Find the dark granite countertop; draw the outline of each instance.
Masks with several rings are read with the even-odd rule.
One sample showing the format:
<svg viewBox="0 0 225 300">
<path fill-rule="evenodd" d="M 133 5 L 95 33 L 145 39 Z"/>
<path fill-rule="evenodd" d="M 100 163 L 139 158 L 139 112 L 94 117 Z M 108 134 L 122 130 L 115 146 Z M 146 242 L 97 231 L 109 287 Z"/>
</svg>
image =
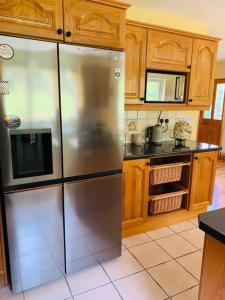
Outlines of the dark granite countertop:
<svg viewBox="0 0 225 300">
<path fill-rule="evenodd" d="M 184 147 L 177 147 L 175 146 L 175 142 L 176 141 L 173 140 L 169 141 L 164 141 L 162 145 L 160 146 L 156 146 L 152 144 L 147 143 L 139 146 L 136 146 L 131 144 L 125 145 L 125 147 L 124 160 L 128 160 L 135 159 L 152 157 L 161 156 L 167 156 L 181 154 L 185 154 L 198 152 L 213 151 L 213 150 L 218 151 L 222 149 L 222 147 L 220 146 L 203 143 L 198 142 L 194 141 L 186 141 L 186 146 Z"/>
<path fill-rule="evenodd" d="M 199 228 L 209 235 L 216 239 L 224 244 L 225 244 L 225 208 L 224 208 L 209 212 L 199 215 Z"/>
</svg>

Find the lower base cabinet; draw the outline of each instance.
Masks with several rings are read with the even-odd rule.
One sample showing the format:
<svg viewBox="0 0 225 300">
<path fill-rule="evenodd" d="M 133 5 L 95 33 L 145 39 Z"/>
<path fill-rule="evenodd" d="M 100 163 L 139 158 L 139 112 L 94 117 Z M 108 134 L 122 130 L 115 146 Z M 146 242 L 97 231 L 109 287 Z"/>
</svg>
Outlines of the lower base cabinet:
<svg viewBox="0 0 225 300">
<path fill-rule="evenodd" d="M 149 183 L 149 172 L 150 168 L 149 163 L 149 159 L 139 159 L 133 160 L 124 161 L 123 166 L 123 228 L 125 228 L 140 224 L 147 218 L 148 193 Z"/>
<path fill-rule="evenodd" d="M 214 185 L 217 160 L 218 156 L 218 151 L 210 151 L 208 152 L 195 153 L 193 156 L 192 173 L 191 187 L 189 205 L 189 210 L 196 210 L 201 209 L 208 206 L 208 205 L 212 204 L 213 200 Z"/>
<path fill-rule="evenodd" d="M 123 162 L 123 229 L 138 225 L 146 221 L 148 216 L 148 209 L 149 191 L 151 187 L 149 182 L 150 163 L 150 159 L 137 159 L 133 160 L 128 160 Z M 190 185 L 188 184 L 187 204 L 185 207 L 191 211 L 206 210 L 208 205 L 212 204 L 213 198 L 214 187 L 216 167 L 218 155 L 218 151 L 209 151 L 192 154 L 192 164 L 191 169 L 192 169 L 190 181 Z"/>
</svg>

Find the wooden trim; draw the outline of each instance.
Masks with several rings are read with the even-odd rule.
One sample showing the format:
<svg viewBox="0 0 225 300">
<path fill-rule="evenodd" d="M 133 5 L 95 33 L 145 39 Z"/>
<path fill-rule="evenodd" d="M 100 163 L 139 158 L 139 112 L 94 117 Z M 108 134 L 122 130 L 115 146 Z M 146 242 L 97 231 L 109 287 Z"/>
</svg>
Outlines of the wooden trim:
<svg viewBox="0 0 225 300">
<path fill-rule="evenodd" d="M 92 2 L 104 4 L 109 6 L 116 7 L 123 9 L 127 9 L 133 5 L 119 1 L 115 0 L 89 0 L 87 1 Z"/>
<path fill-rule="evenodd" d="M 209 108 L 208 106 L 193 106 L 186 104 L 153 104 L 143 103 L 145 104 L 139 103 L 141 104 L 125 104 L 125 111 L 140 110 L 154 111 L 165 110 L 205 110 Z"/>
<path fill-rule="evenodd" d="M 130 228 L 130 227 L 139 225 L 143 223 L 143 218 L 135 218 L 137 219 L 127 220 L 122 222 L 122 229 L 125 229 Z"/>
<path fill-rule="evenodd" d="M 188 36 L 198 38 L 215 41 L 221 41 L 222 39 L 222 38 L 210 36 L 202 34 L 195 33 L 178 29 L 171 28 L 159 25 L 156 25 L 138 21 L 131 20 L 127 19 L 129 20 L 126 20 L 126 23 L 130 25 L 134 25 L 151 29 L 153 29 L 167 32 L 176 33 L 176 34 Z"/>
</svg>

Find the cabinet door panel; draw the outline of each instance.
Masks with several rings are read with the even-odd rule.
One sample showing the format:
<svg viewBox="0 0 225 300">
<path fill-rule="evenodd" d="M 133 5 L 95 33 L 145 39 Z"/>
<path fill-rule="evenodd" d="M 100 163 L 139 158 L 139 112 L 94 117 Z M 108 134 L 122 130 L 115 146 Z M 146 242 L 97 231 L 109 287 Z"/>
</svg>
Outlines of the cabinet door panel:
<svg viewBox="0 0 225 300">
<path fill-rule="evenodd" d="M 149 166 L 146 164 L 150 161 L 146 159 L 140 160 L 136 160 L 124 161 L 123 166 L 123 227 L 128 227 L 142 222 L 147 214 L 148 191 L 149 183 Z"/>
<path fill-rule="evenodd" d="M 210 152 L 196 153 L 194 156 L 192 175 L 191 193 L 190 198 L 190 209 L 192 210 L 199 209 L 205 207 L 210 204 L 212 204 L 213 198 L 214 186 L 216 166 L 218 152 L 214 151 Z"/>
<path fill-rule="evenodd" d="M 191 99 L 190 105 L 201 105 L 208 106 L 212 104 L 213 89 L 214 71 L 217 53 L 217 42 L 203 40 L 199 39 L 195 39 L 193 45 L 193 53 L 191 75 L 190 82 L 189 99 Z"/>
<path fill-rule="evenodd" d="M 192 38 L 186 37 L 181 35 L 170 33 L 165 32 L 157 30 L 148 30 L 148 39 L 147 62 L 147 67 L 154 69 L 168 70 L 175 71 L 175 70 L 180 71 L 189 71 L 189 67 L 191 63 L 192 45 Z"/>
<path fill-rule="evenodd" d="M 78 43 L 79 44 L 93 45 L 105 47 L 116 48 L 124 48 L 125 20 L 125 9 L 104 4 L 93 1 L 81 0 L 64 0 L 64 15 L 65 19 L 64 26 L 66 34 L 65 38 L 66 42 Z M 68 32 L 72 34 L 68 36 Z"/>
<path fill-rule="evenodd" d="M 63 29 L 62 4 L 61 0 L 5 0 L 0 0 L 0 27 L 1 32 L 14 34 L 31 36 L 41 38 L 61 40 L 63 39 L 63 34 L 59 35 L 56 31 L 60 28 Z"/>
<path fill-rule="evenodd" d="M 147 36 L 147 29 L 136 26 L 131 25 L 127 25 L 126 28 L 125 51 L 126 49 L 126 93 L 125 95 L 127 104 L 141 104 L 145 103 L 139 100 L 144 97 L 145 81 L 146 50 Z"/>
</svg>

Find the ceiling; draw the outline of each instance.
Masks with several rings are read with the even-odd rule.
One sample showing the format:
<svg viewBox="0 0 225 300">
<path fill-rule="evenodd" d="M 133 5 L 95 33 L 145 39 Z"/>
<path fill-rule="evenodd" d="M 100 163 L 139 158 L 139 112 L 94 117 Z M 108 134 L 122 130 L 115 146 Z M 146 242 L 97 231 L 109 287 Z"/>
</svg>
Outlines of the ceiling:
<svg viewBox="0 0 225 300">
<path fill-rule="evenodd" d="M 160 11 L 164 13 L 189 19 L 203 23 L 206 27 L 209 35 L 213 35 L 220 38 L 224 39 L 224 41 L 221 41 L 219 47 L 218 60 L 225 60 L 225 13 L 225 1 L 223 0 L 167 0 L 129 0 L 127 1 L 123 1 L 137 6 L 142 7 L 149 9 Z"/>
</svg>

